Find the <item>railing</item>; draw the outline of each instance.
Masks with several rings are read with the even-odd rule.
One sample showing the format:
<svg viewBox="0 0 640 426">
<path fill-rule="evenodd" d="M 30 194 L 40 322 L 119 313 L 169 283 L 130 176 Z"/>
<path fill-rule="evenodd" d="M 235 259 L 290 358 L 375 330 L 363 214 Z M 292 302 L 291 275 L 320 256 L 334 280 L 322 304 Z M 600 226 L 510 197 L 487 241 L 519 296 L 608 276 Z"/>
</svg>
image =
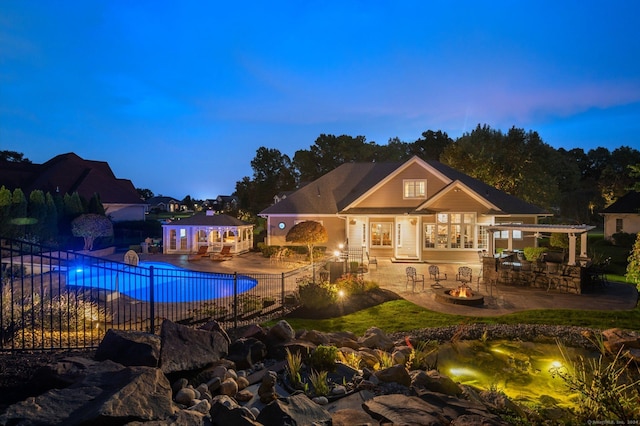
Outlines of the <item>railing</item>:
<svg viewBox="0 0 640 426">
<path fill-rule="evenodd" d="M 179 323 L 193 325 L 215 320 L 228 329 L 280 316 L 297 305 L 295 296 L 298 275 L 308 273 L 305 268 L 278 274 L 231 274 L 209 273 L 178 269 L 170 265 L 154 264 L 135 266 L 71 252 L 51 250 L 43 246 L 15 240 L 2 240 L 0 246 L 1 267 L 0 272 L 0 350 L 42 350 L 88 348 L 96 348 L 108 328 L 157 333 L 164 318 Z"/>
</svg>

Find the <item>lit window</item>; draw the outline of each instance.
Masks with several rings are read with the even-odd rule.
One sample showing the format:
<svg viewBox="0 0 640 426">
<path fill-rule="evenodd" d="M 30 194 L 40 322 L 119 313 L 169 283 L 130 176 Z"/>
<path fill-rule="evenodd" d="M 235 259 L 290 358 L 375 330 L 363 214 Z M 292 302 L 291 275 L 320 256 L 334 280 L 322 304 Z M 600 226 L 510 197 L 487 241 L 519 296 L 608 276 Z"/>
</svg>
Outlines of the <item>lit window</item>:
<svg viewBox="0 0 640 426">
<path fill-rule="evenodd" d="M 392 223 L 388 222 L 384 223 L 371 223 L 371 235 L 370 242 L 371 246 L 375 246 L 382 247 L 386 246 L 389 247 L 391 246 L 391 241 Z"/>
<path fill-rule="evenodd" d="M 419 198 L 426 199 L 426 180 L 422 179 L 418 179 L 416 180 L 404 180 L 404 190 L 403 197 L 406 199 Z"/>
<path fill-rule="evenodd" d="M 617 218 L 616 221 L 616 233 L 624 232 L 623 231 L 623 219 L 621 218 Z"/>
</svg>

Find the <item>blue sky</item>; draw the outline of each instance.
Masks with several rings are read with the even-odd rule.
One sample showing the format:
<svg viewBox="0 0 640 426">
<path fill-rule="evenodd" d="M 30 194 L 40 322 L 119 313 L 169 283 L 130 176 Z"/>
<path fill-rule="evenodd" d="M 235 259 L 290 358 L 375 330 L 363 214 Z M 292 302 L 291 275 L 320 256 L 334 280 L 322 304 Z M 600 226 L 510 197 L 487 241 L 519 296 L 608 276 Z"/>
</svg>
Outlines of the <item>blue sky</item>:
<svg viewBox="0 0 640 426">
<path fill-rule="evenodd" d="M 308 149 L 321 133 L 360 136 L 382 145 L 395 136 L 408 143 L 418 139 L 424 130 L 442 130 L 455 138 L 483 123 L 506 132 L 511 126 L 538 131 L 544 141 L 557 148 L 640 147 L 640 1 L 632 1 L 323 1 L 223 2 L 199 1 L 51 1 L 3 0 L 0 4 L 0 149 L 18 151 L 39 164 L 60 153 L 73 152 L 86 159 L 108 161 L 117 177 L 131 179 L 136 186 L 174 197 L 210 198 L 234 192 L 235 182 L 253 174 L 249 163 L 260 146 L 277 149 L 293 158 L 295 150 Z"/>
</svg>

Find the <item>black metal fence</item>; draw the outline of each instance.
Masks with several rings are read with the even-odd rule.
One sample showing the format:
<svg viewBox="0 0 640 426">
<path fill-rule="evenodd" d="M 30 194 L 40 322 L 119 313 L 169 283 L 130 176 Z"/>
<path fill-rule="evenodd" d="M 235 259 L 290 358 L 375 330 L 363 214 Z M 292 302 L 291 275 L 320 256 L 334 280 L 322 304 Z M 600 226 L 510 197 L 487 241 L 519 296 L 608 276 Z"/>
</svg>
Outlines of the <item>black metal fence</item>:
<svg viewBox="0 0 640 426">
<path fill-rule="evenodd" d="M 142 262 L 137 266 L 72 252 L 52 250 L 40 245 L 14 240 L 2 240 L 0 246 L 1 267 L 0 272 L 0 350 L 42 350 L 88 348 L 97 347 L 108 328 L 152 332 L 157 332 L 163 319 L 185 324 L 201 324 L 214 319 L 229 329 L 283 315 L 287 309 L 294 308 L 298 302 L 295 296 L 300 275 L 307 273 L 304 268 L 280 274 L 228 274 L 199 272 L 181 269 L 165 263 Z"/>
</svg>

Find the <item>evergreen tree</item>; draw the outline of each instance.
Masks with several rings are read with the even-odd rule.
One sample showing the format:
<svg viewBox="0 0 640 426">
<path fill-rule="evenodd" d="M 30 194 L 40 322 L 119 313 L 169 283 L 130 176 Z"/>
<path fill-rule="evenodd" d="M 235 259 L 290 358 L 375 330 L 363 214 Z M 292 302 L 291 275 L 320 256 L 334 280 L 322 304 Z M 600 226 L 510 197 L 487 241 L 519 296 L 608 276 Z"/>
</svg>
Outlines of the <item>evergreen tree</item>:
<svg viewBox="0 0 640 426">
<path fill-rule="evenodd" d="M 46 232 L 46 217 L 47 213 L 45 196 L 43 190 L 34 190 L 29 194 L 28 211 L 28 216 L 32 223 L 29 227 L 29 234 L 38 242 L 43 242 Z"/>
<path fill-rule="evenodd" d="M 89 202 L 87 210 L 87 213 L 91 213 L 106 216 L 104 207 L 100 199 L 100 197 L 98 193 L 94 193 Z"/>
<path fill-rule="evenodd" d="M 10 218 L 11 224 L 9 228 L 9 233 L 12 238 L 25 238 L 25 227 L 28 223 L 27 209 L 28 203 L 23 191 L 19 187 L 13 190 L 10 214 Z"/>
<path fill-rule="evenodd" d="M 11 215 L 12 195 L 10 190 L 3 185 L 0 189 L 0 235 L 9 237 L 9 232 Z"/>
<path fill-rule="evenodd" d="M 48 191 L 45 197 L 46 211 L 46 218 L 45 229 L 43 237 L 43 242 L 51 243 L 56 241 L 58 237 L 58 213 L 55 198 Z"/>
</svg>

